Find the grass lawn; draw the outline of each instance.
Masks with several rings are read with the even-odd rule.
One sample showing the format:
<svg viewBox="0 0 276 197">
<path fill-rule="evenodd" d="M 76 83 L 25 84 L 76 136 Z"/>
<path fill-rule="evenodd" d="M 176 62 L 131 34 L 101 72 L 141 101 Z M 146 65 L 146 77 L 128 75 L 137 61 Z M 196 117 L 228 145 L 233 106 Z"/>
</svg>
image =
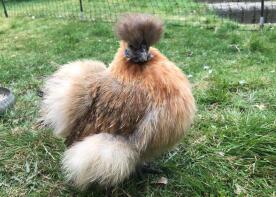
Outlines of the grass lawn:
<svg viewBox="0 0 276 197">
<path fill-rule="evenodd" d="M 166 31 L 163 39 L 157 46 L 165 55 L 175 62 L 190 77 L 198 107 L 198 112 L 194 125 L 178 147 L 155 161 L 154 165 L 169 169 L 167 173 L 162 175 L 148 175 L 142 180 L 133 177 L 120 185 L 113 191 L 114 196 L 214 196 L 275 196 L 276 150 L 276 27 L 266 28 L 262 31 L 244 31 L 239 27 L 226 22 L 213 28 L 196 26 L 182 25 L 178 23 L 169 22 L 166 26 Z M 87 58 L 100 60 L 108 64 L 112 59 L 118 47 L 118 43 L 114 37 L 110 23 L 95 23 L 56 19 L 42 19 L 18 18 L 8 19 L 0 18 L 0 84 L 13 90 L 17 98 L 16 106 L 0 118 L 0 196 L 72 196 L 73 192 L 80 196 L 102 196 L 102 191 L 92 189 L 85 193 L 77 191 L 64 181 L 64 177 L 60 169 L 60 159 L 65 147 L 62 140 L 54 137 L 48 129 L 37 129 L 35 125 L 38 115 L 40 99 L 37 95 L 37 91 L 42 85 L 44 78 L 52 74 L 61 64 L 78 59 Z M 162 176 L 168 177 L 168 184 L 162 187 L 153 183 Z"/>
</svg>

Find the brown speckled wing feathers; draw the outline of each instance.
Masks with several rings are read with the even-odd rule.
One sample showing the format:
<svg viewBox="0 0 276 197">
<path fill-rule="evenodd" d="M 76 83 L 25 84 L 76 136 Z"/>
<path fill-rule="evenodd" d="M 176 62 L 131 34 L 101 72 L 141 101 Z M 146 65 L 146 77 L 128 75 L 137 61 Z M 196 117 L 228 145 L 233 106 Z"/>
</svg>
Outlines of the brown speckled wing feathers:
<svg viewBox="0 0 276 197">
<path fill-rule="evenodd" d="M 127 136 L 135 131 L 138 124 L 146 113 L 147 107 L 147 95 L 140 87 L 134 84 L 129 85 L 125 85 L 119 82 L 115 79 L 106 74 L 104 75 L 99 75 L 92 79 L 87 79 L 87 89 L 89 96 L 88 95 L 90 105 L 86 112 L 82 117 L 75 121 L 71 134 L 66 138 L 66 143 L 69 147 L 74 141 L 80 140 L 89 135 L 103 132 Z"/>
</svg>

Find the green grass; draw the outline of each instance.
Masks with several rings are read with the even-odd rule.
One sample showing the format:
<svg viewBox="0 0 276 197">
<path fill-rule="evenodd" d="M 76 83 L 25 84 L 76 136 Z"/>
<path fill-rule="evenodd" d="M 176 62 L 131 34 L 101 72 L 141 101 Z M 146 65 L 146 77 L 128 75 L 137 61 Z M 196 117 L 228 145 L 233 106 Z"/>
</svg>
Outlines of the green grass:
<svg viewBox="0 0 276 197">
<path fill-rule="evenodd" d="M 206 27 L 183 25 L 176 23 L 167 23 L 163 40 L 157 46 L 163 53 L 173 61 L 189 76 L 192 83 L 194 95 L 197 101 L 198 111 L 194 125 L 180 145 L 169 153 L 157 159 L 153 165 L 169 169 L 167 174 L 146 176 L 143 180 L 132 178 L 120 185 L 114 191 L 114 196 L 238 196 L 275 196 L 276 128 L 276 64 L 275 60 L 276 48 L 276 27 L 267 28 L 262 31 L 244 31 L 238 26 L 226 22 L 213 28 Z M 54 138 L 50 130 L 36 128 L 35 124 L 37 120 L 40 100 L 36 92 L 42 85 L 44 78 L 50 75 L 57 69 L 57 65 L 78 59 L 87 58 L 100 60 L 106 63 L 110 63 L 118 47 L 118 43 L 114 37 L 111 24 L 105 23 L 95 23 L 54 19 L 27 19 L 22 18 L 6 19 L 0 18 L 0 79 L 1 85 L 12 89 L 17 98 L 17 104 L 0 119 L 0 196 L 72 196 L 73 192 L 81 196 L 102 196 L 102 191 L 94 188 L 84 194 L 76 190 L 64 181 L 64 177 L 60 169 L 60 159 L 65 147 L 62 140 Z M 168 179 L 168 184 L 162 187 L 152 183 L 165 175 Z"/>
<path fill-rule="evenodd" d="M 95 21 L 95 20 L 110 21 L 114 22 L 120 13 L 129 12 L 142 12 L 154 13 L 168 20 L 183 20 L 187 21 L 192 19 L 203 20 L 206 18 L 206 6 L 197 3 L 192 0 L 175 0 L 171 1 L 165 0 L 153 0 L 155 1 L 142 0 L 83 0 L 83 11 L 84 19 Z M 80 6 L 78 0 L 10 0 L 5 3 L 10 16 L 29 16 L 36 17 L 51 16 L 61 18 L 80 18 Z M 204 13 L 204 18 L 203 15 L 199 16 L 199 13 Z"/>
</svg>

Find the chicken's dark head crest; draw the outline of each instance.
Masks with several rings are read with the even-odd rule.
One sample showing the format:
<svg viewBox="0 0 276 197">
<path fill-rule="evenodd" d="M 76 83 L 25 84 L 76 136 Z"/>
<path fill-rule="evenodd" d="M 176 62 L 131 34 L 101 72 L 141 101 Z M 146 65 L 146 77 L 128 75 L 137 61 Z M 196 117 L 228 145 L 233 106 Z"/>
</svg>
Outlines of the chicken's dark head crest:
<svg viewBox="0 0 276 197">
<path fill-rule="evenodd" d="M 115 27 L 116 33 L 119 39 L 125 41 L 128 46 L 125 52 L 125 56 L 131 60 L 136 63 L 142 63 L 147 61 L 151 58 L 151 54 L 149 52 L 149 47 L 153 45 L 159 41 L 162 35 L 164 27 L 162 20 L 154 16 L 149 14 L 144 14 L 136 13 L 134 14 L 125 14 L 121 16 L 117 23 Z"/>
</svg>

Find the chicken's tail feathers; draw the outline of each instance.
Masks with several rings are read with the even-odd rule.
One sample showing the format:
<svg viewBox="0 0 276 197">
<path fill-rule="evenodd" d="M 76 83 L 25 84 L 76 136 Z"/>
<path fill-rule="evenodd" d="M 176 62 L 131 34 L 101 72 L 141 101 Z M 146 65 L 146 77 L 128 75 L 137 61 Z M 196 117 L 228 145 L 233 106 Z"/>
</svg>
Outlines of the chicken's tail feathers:
<svg viewBox="0 0 276 197">
<path fill-rule="evenodd" d="M 149 14 L 135 13 L 129 13 L 121 16 L 121 17 L 118 21 L 115 27 L 115 30 L 119 39 L 126 41 L 128 43 L 134 44 L 146 42 L 147 46 L 151 46 L 158 42 L 160 39 L 162 35 L 163 31 L 163 21 L 159 18 Z"/>
<path fill-rule="evenodd" d="M 121 182 L 128 177 L 134 172 L 138 162 L 138 153 L 124 138 L 105 133 L 100 133 L 87 137 L 82 141 L 76 143 L 68 149 L 65 153 L 62 161 L 63 167 L 65 171 L 67 179 L 73 182 L 77 187 L 81 189 L 85 189 L 88 185 L 94 182 L 98 183 L 103 186 L 113 186 Z"/>
<path fill-rule="evenodd" d="M 70 131 L 69 126 L 72 121 L 72 117 L 77 118 L 81 117 L 89 104 L 89 99 L 82 95 L 88 95 L 87 89 L 85 85 L 88 79 L 93 78 L 93 75 L 97 73 L 103 72 L 106 70 L 106 66 L 102 62 L 90 60 L 81 60 L 62 65 L 52 76 L 47 79 L 45 84 L 43 88 L 43 98 L 40 111 L 41 115 L 40 120 L 42 124 L 47 125 L 54 128 L 54 133 L 56 136 L 65 137 L 70 135 Z M 73 107 L 72 103 L 75 106 L 84 106 L 82 107 Z"/>
</svg>

